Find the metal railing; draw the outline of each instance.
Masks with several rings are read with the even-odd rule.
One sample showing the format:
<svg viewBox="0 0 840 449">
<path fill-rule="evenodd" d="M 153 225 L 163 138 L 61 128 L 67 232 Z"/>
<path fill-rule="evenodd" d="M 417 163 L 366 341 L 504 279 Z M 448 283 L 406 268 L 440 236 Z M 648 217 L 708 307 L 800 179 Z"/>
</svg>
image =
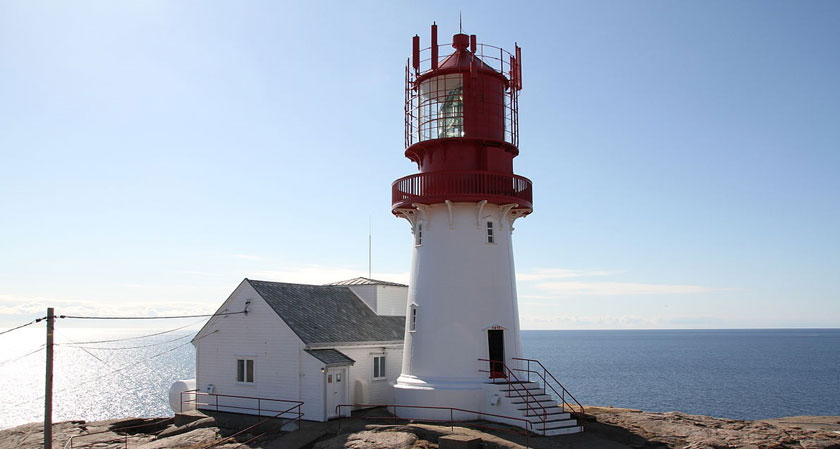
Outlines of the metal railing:
<svg viewBox="0 0 840 449">
<path fill-rule="evenodd" d="M 274 418 L 281 418 L 299 421 L 303 414 L 300 409 L 304 402 L 299 401 L 257 397 L 238 395 L 233 395 L 201 392 L 196 389 L 181 392 L 181 410 L 185 410 L 185 405 L 193 404 L 197 408 L 225 412 L 253 414 L 254 410 L 257 416 L 270 416 Z M 242 404 L 243 401 L 255 406 L 247 406 Z M 206 402 L 201 402 L 199 398 L 207 398 Z M 287 406 L 291 404 L 288 408 L 281 410 L 280 407 Z M 285 414 L 292 416 L 281 416 Z"/>
<path fill-rule="evenodd" d="M 529 446 L 529 436 L 533 430 L 533 423 L 527 419 L 510 416 L 452 407 L 391 404 L 341 404 L 336 406 L 335 410 L 337 415 L 341 418 L 347 417 L 341 414 L 341 408 L 349 407 L 358 408 L 377 408 L 384 407 L 387 411 L 390 407 L 393 411 L 392 416 L 368 416 L 358 417 L 363 419 L 390 420 L 395 423 L 399 421 L 404 421 L 438 423 L 447 423 L 454 430 L 454 424 L 464 425 L 470 427 L 488 429 L 524 435 L 526 439 L 526 446 Z M 516 431 L 490 426 L 483 426 L 472 421 L 475 420 L 455 420 L 455 412 L 466 413 L 471 415 L 493 417 L 523 422 L 522 431 Z M 436 410 L 449 411 L 449 419 L 419 418 L 400 418 L 397 414 L 398 408 L 407 409 Z M 340 433 L 341 425 L 341 419 L 339 419 L 338 433 Z"/>
<path fill-rule="evenodd" d="M 518 147 L 519 140 L 518 109 L 518 98 L 521 87 L 521 59 L 518 49 L 513 53 L 492 45 L 477 43 L 474 55 L 478 60 L 475 65 L 491 70 L 501 75 L 511 84 L 507 91 L 503 105 L 504 117 L 504 141 Z M 436 64 L 448 57 L 450 44 L 441 44 L 436 47 L 437 52 L 433 52 L 431 47 L 424 48 L 419 51 L 418 69 L 413 68 L 411 57 L 407 61 L 405 75 L 405 144 L 406 148 L 418 142 L 428 140 L 430 136 L 426 136 L 422 134 L 420 123 L 422 115 L 419 105 L 419 87 L 417 81 L 424 75 L 432 71 L 432 54 L 437 53 Z"/>
<path fill-rule="evenodd" d="M 534 359 L 518 358 L 515 357 L 511 359 L 526 362 L 526 369 L 518 368 L 515 370 L 527 373 L 527 378 L 530 382 L 530 375 L 533 373 L 542 380 L 544 393 L 547 385 L 561 400 L 560 405 L 565 413 L 568 406 L 570 412 L 578 415 L 578 418 L 583 418 L 585 412 L 584 408 L 580 403 L 555 377 L 551 372 L 547 370 L 539 360 Z M 542 372 L 530 369 L 532 362 L 538 365 Z M 548 382 L 549 378 L 559 387 L 560 391 L 557 390 L 552 383 Z M 574 404 L 567 402 L 567 397 L 572 400 Z"/>
<path fill-rule="evenodd" d="M 512 174 L 496 173 L 481 171 L 443 171 L 437 172 L 418 173 L 397 179 L 392 185 L 392 209 L 410 207 L 414 203 L 422 203 L 427 204 L 442 203 L 447 200 L 460 201 L 479 201 L 486 200 L 493 203 L 506 204 L 517 204 L 517 209 L 532 209 L 532 182 L 527 178 Z"/>
<path fill-rule="evenodd" d="M 513 391 L 522 400 L 526 407 L 526 416 L 534 416 L 541 420 L 542 427 L 542 431 L 544 436 L 547 426 L 548 414 L 547 410 L 542 404 L 530 391 L 524 384 L 503 361 L 500 361 L 480 358 L 479 361 L 489 363 L 491 369 L 485 370 L 479 369 L 479 372 L 484 372 L 489 373 L 493 383 L 497 383 L 496 380 L 500 378 L 492 375 L 496 373 L 499 367 L 503 368 L 504 379 L 506 384 L 509 388 L 508 392 Z M 535 403 L 540 409 L 534 408 Z M 510 399 L 514 396 L 508 396 Z"/>
</svg>

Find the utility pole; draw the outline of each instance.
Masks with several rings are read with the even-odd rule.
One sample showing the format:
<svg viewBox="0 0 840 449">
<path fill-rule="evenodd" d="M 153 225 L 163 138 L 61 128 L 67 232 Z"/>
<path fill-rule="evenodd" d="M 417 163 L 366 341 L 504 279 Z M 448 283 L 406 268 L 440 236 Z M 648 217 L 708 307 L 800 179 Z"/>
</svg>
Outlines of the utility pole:
<svg viewBox="0 0 840 449">
<path fill-rule="evenodd" d="M 46 360 L 45 402 L 44 421 L 44 427 L 43 431 L 44 437 L 44 449 L 52 449 L 52 410 L 53 388 L 53 352 L 54 322 L 55 318 L 54 313 L 54 309 L 51 307 L 47 309 Z"/>
</svg>

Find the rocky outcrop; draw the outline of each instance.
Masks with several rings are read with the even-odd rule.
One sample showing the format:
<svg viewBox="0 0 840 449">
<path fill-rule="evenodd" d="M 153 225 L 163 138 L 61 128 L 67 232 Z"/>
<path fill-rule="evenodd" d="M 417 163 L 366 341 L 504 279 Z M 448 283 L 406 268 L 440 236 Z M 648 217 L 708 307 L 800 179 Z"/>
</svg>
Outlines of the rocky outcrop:
<svg viewBox="0 0 840 449">
<path fill-rule="evenodd" d="M 687 414 L 677 412 L 655 413 L 636 410 L 605 407 L 590 407 L 585 410 L 595 419 L 585 424 L 586 432 L 599 434 L 632 447 L 657 447 L 702 449 L 749 448 L 786 449 L 840 449 L 840 417 L 800 417 L 792 422 L 787 419 L 760 421 L 746 421 Z M 808 422 L 820 424 L 808 426 Z"/>
<path fill-rule="evenodd" d="M 304 430 L 281 435 L 263 430 L 228 438 L 235 430 L 220 428 L 212 418 L 204 418 L 179 427 L 173 425 L 171 418 L 114 420 L 94 422 L 71 421 L 54 424 L 54 448 L 62 448 L 72 436 L 77 446 L 104 448 L 124 448 L 126 443 L 133 449 L 193 448 L 210 446 L 221 449 L 238 447 L 247 448 L 382 449 L 435 449 L 441 436 L 456 434 L 482 439 L 482 448 L 491 449 L 548 448 L 639 449 L 671 448 L 680 449 L 722 449 L 739 448 L 762 449 L 840 449 L 840 417 L 794 417 L 760 421 L 745 421 L 686 414 L 677 412 L 657 413 L 607 407 L 588 407 L 584 433 L 552 437 L 525 436 L 517 433 L 519 428 L 498 428 L 494 430 L 472 427 L 452 427 L 427 424 L 391 425 L 374 425 L 368 420 L 353 418 L 339 422 L 306 423 Z M 43 447 L 42 425 L 34 423 L 0 431 L 0 449 L 39 449 Z M 300 438 L 310 433 L 313 438 Z"/>
</svg>

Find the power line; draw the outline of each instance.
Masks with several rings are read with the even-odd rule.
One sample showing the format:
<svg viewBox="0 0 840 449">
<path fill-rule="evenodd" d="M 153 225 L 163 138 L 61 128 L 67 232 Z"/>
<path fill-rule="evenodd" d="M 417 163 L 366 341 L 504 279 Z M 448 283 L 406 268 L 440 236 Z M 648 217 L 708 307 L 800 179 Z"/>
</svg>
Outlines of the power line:
<svg viewBox="0 0 840 449">
<path fill-rule="evenodd" d="M 42 344 L 41 346 L 34 350 L 28 353 L 18 357 L 1 362 L 0 361 L 0 366 L 19 360 L 36 353 L 44 349 L 45 347 L 46 346 Z"/>
<path fill-rule="evenodd" d="M 195 336 L 195 334 L 188 334 L 183 336 L 182 336 L 162 342 L 136 346 L 122 347 L 107 347 L 85 346 L 81 346 L 83 343 L 72 342 L 72 344 L 62 344 L 62 346 L 73 348 L 77 348 L 85 350 L 89 349 L 98 350 L 123 350 L 144 348 L 158 346 L 184 339 L 190 337 Z"/>
<path fill-rule="evenodd" d="M 80 342 L 76 344 L 82 345 L 87 344 L 91 344 L 108 343 L 126 341 L 151 337 L 165 334 L 173 332 L 196 325 L 207 320 L 203 319 L 193 323 L 178 327 L 173 329 L 140 336 L 115 339 L 101 340 Z"/>
<path fill-rule="evenodd" d="M 125 370 L 166 354 L 181 348 L 191 343 L 192 342 L 185 342 L 185 343 L 174 347 L 156 354 L 149 357 L 113 370 L 103 374 L 97 374 L 94 378 L 84 381 L 76 383 L 72 386 L 56 392 L 56 394 L 90 383 L 103 380 L 102 378 Z M 18 407 L 26 404 L 34 400 L 43 399 L 43 395 L 40 397 L 13 405 L 13 407 Z M 214 330 L 214 331 L 200 337 L 195 340 L 196 341 L 204 338 L 219 332 L 218 330 Z"/>
<path fill-rule="evenodd" d="M 0 336 L 1 335 L 20 329 L 44 320 L 47 317 L 43 317 L 34 320 L 25 324 L 0 332 Z"/>
<path fill-rule="evenodd" d="M 77 348 L 81 349 L 89 355 L 99 361 L 109 369 L 113 369 L 113 367 L 99 357 L 89 351 L 83 347 L 77 347 Z M 118 373 L 130 381 L 135 381 L 133 379 L 123 373 Z M 72 344 L 73 340 L 62 334 L 60 334 L 61 337 L 71 342 Z"/>
<path fill-rule="evenodd" d="M 191 318 L 208 317 L 223 316 L 241 314 L 247 314 L 247 309 L 239 312 L 230 312 L 214 314 L 187 315 L 173 316 L 159 316 L 155 317 L 135 316 L 84 316 L 62 315 L 58 318 L 77 319 L 100 320 L 145 320 L 168 319 L 176 319 Z"/>
</svg>

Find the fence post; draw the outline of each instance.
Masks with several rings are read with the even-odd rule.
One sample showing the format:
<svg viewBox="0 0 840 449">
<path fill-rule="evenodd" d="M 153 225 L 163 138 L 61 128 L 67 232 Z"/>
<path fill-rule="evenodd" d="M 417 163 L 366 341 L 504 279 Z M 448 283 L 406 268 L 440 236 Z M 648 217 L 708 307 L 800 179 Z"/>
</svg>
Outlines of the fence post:
<svg viewBox="0 0 840 449">
<path fill-rule="evenodd" d="M 451 430 L 454 431 L 454 423 L 453 414 L 453 410 L 454 409 L 450 408 L 450 422 Z"/>
</svg>

